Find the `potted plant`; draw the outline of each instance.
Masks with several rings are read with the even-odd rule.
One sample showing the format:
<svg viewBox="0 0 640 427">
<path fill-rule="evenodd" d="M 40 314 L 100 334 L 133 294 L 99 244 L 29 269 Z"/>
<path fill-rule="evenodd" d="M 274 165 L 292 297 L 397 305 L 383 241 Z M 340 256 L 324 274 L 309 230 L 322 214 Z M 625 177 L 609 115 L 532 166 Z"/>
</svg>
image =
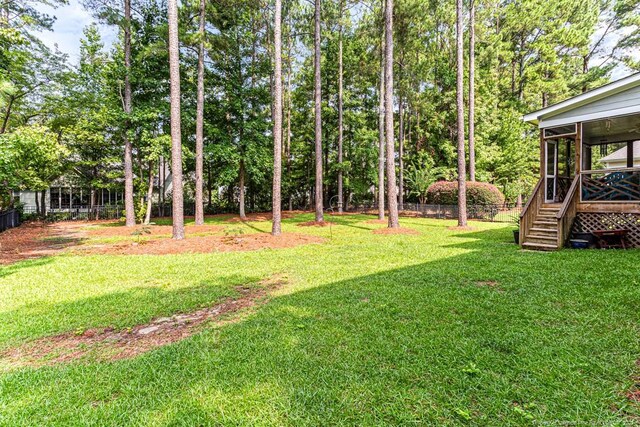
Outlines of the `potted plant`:
<svg viewBox="0 0 640 427">
<path fill-rule="evenodd" d="M 519 214 L 514 214 L 512 217 L 512 223 L 518 228 L 514 230 L 513 231 L 514 240 L 515 244 L 519 244 L 520 242 L 520 224 L 521 218 Z"/>
</svg>

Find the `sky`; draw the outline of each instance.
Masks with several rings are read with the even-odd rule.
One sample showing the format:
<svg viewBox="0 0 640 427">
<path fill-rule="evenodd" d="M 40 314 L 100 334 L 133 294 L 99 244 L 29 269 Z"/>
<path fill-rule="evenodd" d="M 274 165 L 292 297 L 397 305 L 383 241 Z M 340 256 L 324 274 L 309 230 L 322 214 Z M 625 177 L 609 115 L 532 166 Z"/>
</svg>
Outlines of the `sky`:
<svg viewBox="0 0 640 427">
<path fill-rule="evenodd" d="M 69 62 L 76 64 L 79 58 L 80 41 L 84 27 L 98 21 L 90 15 L 91 14 L 82 7 L 78 0 L 69 0 L 69 4 L 55 9 L 45 5 L 41 5 L 37 8 L 40 12 L 48 14 L 57 18 L 53 26 L 53 31 L 38 32 L 38 37 L 49 47 L 54 50 L 56 46 L 60 51 L 69 55 Z M 117 36 L 117 29 L 112 26 L 108 26 L 99 24 L 99 29 L 106 49 L 110 48 Z"/>
<path fill-rule="evenodd" d="M 45 5 L 38 6 L 39 11 L 57 17 L 56 21 L 53 26 L 53 31 L 42 32 L 38 34 L 42 41 L 48 46 L 53 49 L 57 47 L 60 51 L 69 55 L 69 61 L 74 64 L 78 61 L 79 57 L 80 41 L 83 29 L 87 26 L 97 21 L 89 12 L 84 9 L 78 0 L 69 0 L 69 4 L 55 9 Z M 117 37 L 117 31 L 116 27 L 103 25 L 98 23 L 100 32 L 106 49 L 110 48 Z M 612 71 L 612 79 L 615 80 L 630 75 L 632 71 L 621 65 Z M 605 46 L 614 44 L 617 37 L 615 35 L 605 42 Z M 598 58 L 594 58 L 592 64 L 599 64 Z M 593 37 L 599 37 L 598 32 Z"/>
</svg>

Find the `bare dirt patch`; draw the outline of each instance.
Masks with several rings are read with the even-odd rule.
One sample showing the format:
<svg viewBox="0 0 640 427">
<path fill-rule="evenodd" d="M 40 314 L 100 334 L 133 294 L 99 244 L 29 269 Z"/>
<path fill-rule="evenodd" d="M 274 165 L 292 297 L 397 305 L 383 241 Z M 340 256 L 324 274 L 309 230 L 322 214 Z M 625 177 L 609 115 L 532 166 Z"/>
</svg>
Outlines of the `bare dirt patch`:
<svg viewBox="0 0 640 427">
<path fill-rule="evenodd" d="M 38 258 L 57 254 L 63 251 L 68 247 L 78 245 L 83 241 L 85 234 L 81 232 L 79 226 L 74 227 L 70 227 L 61 223 L 52 224 L 40 222 L 29 222 L 15 228 L 0 233 L 0 265 L 6 265 L 25 260 Z"/>
<path fill-rule="evenodd" d="M 188 236 L 183 240 L 175 240 L 168 238 L 163 238 L 144 240 L 139 243 L 134 241 L 128 242 L 120 242 L 108 245 L 87 246 L 86 248 L 78 248 L 76 252 L 84 254 L 142 255 L 161 255 L 187 253 L 205 253 L 218 252 L 249 251 L 263 249 L 274 249 L 289 248 L 307 244 L 324 242 L 324 238 L 296 233 L 284 233 L 278 237 L 267 233 L 245 235 L 243 234 L 224 236 Z"/>
<path fill-rule="evenodd" d="M 335 223 L 327 221 L 307 221 L 309 222 L 305 222 L 297 224 L 297 226 L 302 227 L 324 227 L 337 225 Z"/>
<path fill-rule="evenodd" d="M 258 287 L 237 287 L 238 297 L 226 300 L 216 305 L 189 313 L 178 314 L 168 317 L 157 318 L 148 323 L 119 331 L 111 328 L 95 328 L 76 333 L 70 332 L 33 341 L 0 353 L 0 357 L 3 363 L 14 368 L 28 366 L 34 367 L 69 362 L 85 358 L 100 361 L 111 361 L 132 358 L 149 351 L 187 338 L 198 332 L 205 323 L 214 322 L 219 325 L 235 321 L 227 316 L 266 302 L 271 292 L 281 287 L 287 283 L 286 277 L 277 276 L 261 282 Z"/>
<path fill-rule="evenodd" d="M 420 235 L 420 233 L 414 229 L 399 227 L 401 228 L 382 228 L 374 230 L 373 231 L 374 234 L 385 235 Z"/>
</svg>

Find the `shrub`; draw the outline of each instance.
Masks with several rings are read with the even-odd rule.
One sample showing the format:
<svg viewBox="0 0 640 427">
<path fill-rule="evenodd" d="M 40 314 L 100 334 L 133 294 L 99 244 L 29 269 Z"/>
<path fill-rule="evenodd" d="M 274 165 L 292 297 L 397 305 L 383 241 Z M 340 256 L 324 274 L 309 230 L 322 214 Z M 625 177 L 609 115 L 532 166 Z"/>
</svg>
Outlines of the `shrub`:
<svg viewBox="0 0 640 427">
<path fill-rule="evenodd" d="M 467 203 L 471 205 L 500 205 L 504 203 L 505 198 L 501 191 L 493 185 L 487 183 L 475 182 L 467 182 L 466 194 L 467 196 Z M 440 181 L 433 184 L 429 187 L 427 196 L 428 202 L 432 204 L 455 205 L 458 203 L 458 182 Z"/>
</svg>

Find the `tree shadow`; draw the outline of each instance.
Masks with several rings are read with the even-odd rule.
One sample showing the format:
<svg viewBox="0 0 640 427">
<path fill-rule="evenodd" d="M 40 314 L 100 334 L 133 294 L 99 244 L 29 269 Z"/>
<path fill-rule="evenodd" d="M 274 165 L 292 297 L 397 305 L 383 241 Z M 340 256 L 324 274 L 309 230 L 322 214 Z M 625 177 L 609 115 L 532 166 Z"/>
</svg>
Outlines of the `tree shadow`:
<svg viewBox="0 0 640 427">
<path fill-rule="evenodd" d="M 620 404 L 617 393 L 625 387 L 640 348 L 637 336 L 640 299 L 636 274 L 637 254 L 564 251 L 543 256 L 521 252 L 515 246 L 495 245 L 505 232 L 456 233 L 462 240 L 454 245 L 467 251 L 410 266 L 334 282 L 277 296 L 250 316 L 222 327 L 212 326 L 196 336 L 128 361 L 26 370 L 6 375 L 0 396 L 13 402 L 6 406 L 5 419 L 70 423 L 88 419 L 97 424 L 143 424 L 174 425 L 337 425 L 420 424 L 435 425 L 480 424 L 525 425 L 536 422 L 588 424 L 595 419 L 607 423 L 620 423 L 619 413 L 610 409 Z M 133 301 L 142 304 L 169 297 L 166 293 L 148 293 L 142 298 L 125 294 L 113 297 L 116 305 Z M 100 301 L 74 301 L 77 308 Z M 498 287 L 484 286 L 488 280 L 498 283 Z M 52 312 L 65 312 L 55 307 L 47 307 Z"/>
</svg>

